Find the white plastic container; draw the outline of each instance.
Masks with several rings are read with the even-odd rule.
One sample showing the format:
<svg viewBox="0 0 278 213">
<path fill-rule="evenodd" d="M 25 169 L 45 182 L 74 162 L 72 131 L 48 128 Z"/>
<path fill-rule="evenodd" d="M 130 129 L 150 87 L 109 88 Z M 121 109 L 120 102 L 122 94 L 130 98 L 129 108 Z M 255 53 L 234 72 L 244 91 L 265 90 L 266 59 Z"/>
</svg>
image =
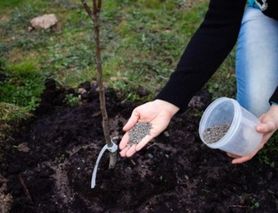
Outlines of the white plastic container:
<svg viewBox="0 0 278 213">
<path fill-rule="evenodd" d="M 256 131 L 256 126 L 259 122 L 258 118 L 254 115 L 242 107 L 240 105 L 236 100 L 229 98 L 223 97 L 217 99 L 210 104 L 205 111 L 201 119 L 199 127 L 199 134 L 201 139 L 205 144 L 211 148 L 216 149 L 220 149 L 227 152 L 242 156 L 246 155 L 254 151 L 259 145 L 262 139 L 262 135 Z M 207 128 L 210 128 L 224 124 L 228 124 L 229 128 L 225 135 L 217 141 L 213 143 L 207 143 L 204 138 L 204 133 Z"/>
</svg>

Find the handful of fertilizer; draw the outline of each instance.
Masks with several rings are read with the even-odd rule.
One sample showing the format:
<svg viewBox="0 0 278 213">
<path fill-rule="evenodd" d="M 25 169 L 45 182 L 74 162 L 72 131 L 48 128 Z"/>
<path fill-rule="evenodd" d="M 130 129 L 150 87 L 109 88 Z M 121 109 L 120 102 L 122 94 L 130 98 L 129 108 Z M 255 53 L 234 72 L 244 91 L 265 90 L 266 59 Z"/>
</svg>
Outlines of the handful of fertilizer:
<svg viewBox="0 0 278 213">
<path fill-rule="evenodd" d="M 129 140 L 128 144 L 133 145 L 133 144 L 137 144 L 146 136 L 150 134 L 150 131 L 152 127 L 151 123 L 147 122 L 138 122 L 129 132 Z"/>
</svg>

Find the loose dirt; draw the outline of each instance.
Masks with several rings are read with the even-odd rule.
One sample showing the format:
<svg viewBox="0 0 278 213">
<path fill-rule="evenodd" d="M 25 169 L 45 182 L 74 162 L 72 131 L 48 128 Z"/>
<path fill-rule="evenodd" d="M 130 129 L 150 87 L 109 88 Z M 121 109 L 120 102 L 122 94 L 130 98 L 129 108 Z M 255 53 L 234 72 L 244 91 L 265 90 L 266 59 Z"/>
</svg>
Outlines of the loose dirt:
<svg viewBox="0 0 278 213">
<path fill-rule="evenodd" d="M 218 212 L 278 212 L 278 172 L 276 168 L 259 163 L 257 158 L 245 164 L 236 166 L 231 164 L 225 153 L 207 148 L 200 140 L 197 131 L 201 112 L 193 108 L 186 113 L 177 115 L 172 121 L 168 129 L 132 158 L 119 158 L 115 170 L 108 170 L 108 155 L 103 158 L 99 168 L 96 189 L 90 189 L 90 183 L 91 173 L 98 154 L 104 144 L 98 100 L 98 95 L 93 87 L 87 89 L 87 93 L 81 105 L 76 107 L 66 107 L 63 101 L 65 94 L 70 91 L 56 86 L 50 80 L 42 98 L 41 106 L 37 109 L 35 117 L 27 122 L 6 141 L 7 146 L 3 151 L 5 155 L 0 165 L 2 176 L 5 181 L 5 190 L 1 191 L 2 195 L 9 195 L 10 212 L 20 213 L 45 212 L 70 212 L 74 213 L 85 212 Z M 121 102 L 115 92 L 108 90 L 107 95 L 108 112 L 111 124 L 111 135 L 115 136 L 124 134 L 120 131 L 133 109 L 138 103 Z M 29 148 L 24 151 L 16 147 L 23 143 Z M 272 156 L 277 163 L 277 156 Z"/>
</svg>

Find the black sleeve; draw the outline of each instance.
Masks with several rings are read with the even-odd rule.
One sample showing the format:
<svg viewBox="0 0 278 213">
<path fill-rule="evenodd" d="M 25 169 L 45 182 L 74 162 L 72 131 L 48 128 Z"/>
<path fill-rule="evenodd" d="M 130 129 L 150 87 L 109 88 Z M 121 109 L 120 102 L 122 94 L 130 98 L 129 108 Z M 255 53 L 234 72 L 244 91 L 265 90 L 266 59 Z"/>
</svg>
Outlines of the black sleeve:
<svg viewBox="0 0 278 213">
<path fill-rule="evenodd" d="M 271 97 L 269 101 L 271 105 L 272 101 L 273 102 L 277 104 L 278 104 L 278 86 L 277 86 L 275 91 Z"/>
<path fill-rule="evenodd" d="M 177 66 L 176 70 L 172 74 L 166 85 L 157 96 L 156 99 L 164 100 L 173 104 L 180 108 L 182 111 L 186 109 L 188 103 L 196 91 L 197 92 L 204 85 L 221 64 L 230 52 L 235 44 L 236 43 L 245 6 L 246 2 L 245 0 L 211 0 L 209 6 L 207 13 L 203 22 L 192 38 L 184 52 Z"/>
</svg>

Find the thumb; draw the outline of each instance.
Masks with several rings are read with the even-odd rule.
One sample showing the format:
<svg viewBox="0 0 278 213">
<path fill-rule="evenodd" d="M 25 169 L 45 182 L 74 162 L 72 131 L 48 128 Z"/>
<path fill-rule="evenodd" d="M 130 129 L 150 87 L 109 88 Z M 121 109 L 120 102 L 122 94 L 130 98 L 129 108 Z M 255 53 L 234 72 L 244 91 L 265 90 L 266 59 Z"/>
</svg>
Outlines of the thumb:
<svg viewBox="0 0 278 213">
<path fill-rule="evenodd" d="M 266 133 L 271 132 L 275 130 L 275 123 L 271 121 L 266 121 L 268 122 L 261 123 L 257 125 L 256 130 L 261 133 Z"/>
<path fill-rule="evenodd" d="M 131 116 L 128 121 L 123 128 L 124 131 L 128 131 L 130 129 L 136 124 L 139 119 L 140 115 L 137 111 L 136 109 L 132 112 Z"/>
</svg>

